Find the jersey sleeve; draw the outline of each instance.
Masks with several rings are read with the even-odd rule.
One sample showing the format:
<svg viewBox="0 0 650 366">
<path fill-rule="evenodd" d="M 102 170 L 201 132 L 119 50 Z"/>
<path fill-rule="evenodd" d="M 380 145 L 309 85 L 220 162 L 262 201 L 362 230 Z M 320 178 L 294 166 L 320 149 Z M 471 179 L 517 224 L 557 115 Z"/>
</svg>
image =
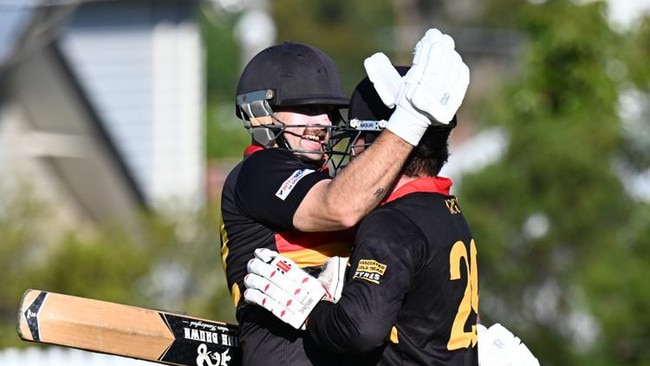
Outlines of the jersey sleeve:
<svg viewBox="0 0 650 366">
<path fill-rule="evenodd" d="M 419 260 L 426 257 L 422 254 L 424 238 L 418 228 L 410 221 L 395 211 L 381 209 L 372 213 L 363 220 L 357 233 L 356 243 L 351 258 L 341 299 L 336 304 L 323 302 L 312 311 L 307 328 L 310 335 L 318 345 L 336 352 L 366 352 L 381 345 L 388 337 L 406 294 L 411 287 L 417 270 L 421 265 Z"/>
<path fill-rule="evenodd" d="M 237 181 L 235 193 L 235 202 L 246 215 L 276 231 L 295 229 L 293 225 L 293 217 L 299 205 L 305 196 L 316 183 L 325 179 L 330 179 L 329 175 L 316 169 L 298 158 L 291 152 L 279 149 L 267 149 L 252 154 L 242 165 Z"/>
</svg>

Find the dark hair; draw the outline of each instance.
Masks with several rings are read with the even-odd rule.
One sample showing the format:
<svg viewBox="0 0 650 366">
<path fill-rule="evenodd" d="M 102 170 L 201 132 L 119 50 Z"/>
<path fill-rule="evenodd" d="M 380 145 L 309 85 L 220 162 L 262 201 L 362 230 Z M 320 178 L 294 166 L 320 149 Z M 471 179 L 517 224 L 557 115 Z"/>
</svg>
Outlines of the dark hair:
<svg viewBox="0 0 650 366">
<path fill-rule="evenodd" d="M 421 176 L 436 176 L 449 159 L 448 140 L 452 128 L 442 128 L 435 126 L 429 127 L 417 145 L 406 160 L 403 170 L 403 174 L 410 177 Z"/>
</svg>

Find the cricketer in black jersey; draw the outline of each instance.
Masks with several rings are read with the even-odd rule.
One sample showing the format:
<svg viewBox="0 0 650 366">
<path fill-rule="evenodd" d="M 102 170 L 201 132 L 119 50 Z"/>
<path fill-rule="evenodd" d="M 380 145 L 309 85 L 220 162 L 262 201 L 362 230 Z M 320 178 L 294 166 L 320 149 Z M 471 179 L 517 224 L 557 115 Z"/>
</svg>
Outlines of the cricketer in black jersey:
<svg viewBox="0 0 650 366">
<path fill-rule="evenodd" d="M 476 245 L 456 198 L 448 193 L 452 182 L 442 177 L 416 178 L 398 188 L 385 203 L 363 219 L 358 229 L 341 299 L 336 303 L 322 301 L 311 313 L 307 328 L 311 336 L 319 346 L 339 352 L 357 353 L 364 352 L 368 363 L 382 365 L 444 365 L 449 366 L 478 365 L 477 335 L 476 328 L 478 309 L 478 278 Z"/>
<path fill-rule="evenodd" d="M 341 364 L 316 348 L 304 331 L 297 331 L 263 308 L 245 303 L 241 298 L 248 260 L 254 258 L 254 249 L 269 248 L 294 261 L 301 267 L 320 266 L 331 256 L 348 256 L 352 241 L 340 232 L 300 234 L 292 231 L 340 230 L 353 227 L 379 203 L 401 172 L 401 167 L 434 120 L 446 124 L 462 103 L 469 81 L 469 70 L 455 50 L 453 39 L 436 29 L 429 29 L 414 48 L 413 59 L 418 61 L 410 83 L 404 83 L 405 89 L 426 99 L 434 95 L 445 94 L 444 101 L 434 100 L 418 111 L 402 97 L 396 107 L 396 112 L 370 148 L 372 152 L 358 157 L 328 182 L 329 174 L 320 170 L 323 159 L 334 153 L 330 138 L 335 127 L 343 127 L 339 109 L 348 107 L 349 99 L 343 95 L 336 67 L 328 55 L 311 46 L 287 42 L 266 48 L 252 58 L 242 72 L 237 88 L 237 114 L 251 134 L 254 143 L 267 149 L 253 153 L 234 169 L 226 180 L 222 196 L 222 257 L 229 286 L 236 304 L 244 366 L 259 365 L 275 365 Z M 384 70 L 391 75 L 392 65 L 374 63 L 378 66 L 370 69 L 376 74 Z"/>
<path fill-rule="evenodd" d="M 297 157 L 292 152 L 281 149 L 262 149 L 251 154 L 231 171 L 224 184 L 222 195 L 221 253 L 228 284 L 236 306 L 236 317 L 240 327 L 240 343 L 243 347 L 256 348 L 255 352 L 244 352 L 244 365 L 308 365 L 332 362 L 325 353 L 308 343 L 303 342 L 304 332 L 296 330 L 278 319 L 263 308 L 246 303 L 240 295 L 244 288 L 243 279 L 246 274 L 246 267 L 256 248 L 269 248 L 296 262 L 300 267 L 305 268 L 316 274 L 321 265 L 332 256 L 349 256 L 353 235 L 351 231 L 337 232 L 303 233 L 296 231 L 292 223 L 293 215 L 305 195 L 319 181 L 331 177 L 319 168 L 322 162 L 311 162 Z"/>
</svg>

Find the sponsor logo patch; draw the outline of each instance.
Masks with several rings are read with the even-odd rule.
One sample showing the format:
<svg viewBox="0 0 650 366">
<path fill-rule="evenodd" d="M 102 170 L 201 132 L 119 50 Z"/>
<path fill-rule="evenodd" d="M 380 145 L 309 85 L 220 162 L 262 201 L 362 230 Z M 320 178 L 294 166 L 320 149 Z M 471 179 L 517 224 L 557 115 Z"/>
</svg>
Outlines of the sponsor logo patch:
<svg viewBox="0 0 650 366">
<path fill-rule="evenodd" d="M 315 171 L 311 169 L 299 169 L 294 171 L 288 179 L 283 182 L 280 188 L 275 195 L 282 200 L 285 200 L 287 197 L 295 187 L 298 182 L 303 178 L 308 175 Z"/>
<path fill-rule="evenodd" d="M 387 267 L 388 266 L 375 260 L 367 259 L 361 259 L 359 262 L 354 274 L 353 279 L 357 279 L 356 278 L 364 280 L 377 284 L 379 284 L 381 279 L 383 276 Z"/>
<path fill-rule="evenodd" d="M 284 261 L 278 261 L 276 264 L 277 269 L 283 273 L 287 274 L 286 273 L 291 269 L 291 266 L 287 263 Z"/>
</svg>

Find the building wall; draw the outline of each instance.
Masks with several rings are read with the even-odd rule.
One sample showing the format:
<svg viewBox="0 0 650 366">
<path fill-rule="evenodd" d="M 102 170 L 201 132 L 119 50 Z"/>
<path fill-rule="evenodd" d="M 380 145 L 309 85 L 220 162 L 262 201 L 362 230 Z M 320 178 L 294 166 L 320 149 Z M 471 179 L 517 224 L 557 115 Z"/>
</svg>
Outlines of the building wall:
<svg viewBox="0 0 650 366">
<path fill-rule="evenodd" d="M 199 27 L 195 17 L 196 1 L 167 1 L 89 2 L 78 9 L 62 38 L 61 46 L 109 132 L 150 205 L 160 208 L 170 204 L 194 207 L 203 203 L 204 160 L 202 127 L 203 95 L 203 69 Z"/>
<path fill-rule="evenodd" d="M 9 101 L 0 110 L 0 177 L 0 220 L 11 214 L 8 210 L 12 210 L 16 204 L 35 204 L 43 206 L 43 215 L 48 216 L 49 220 L 38 220 L 34 216 L 34 223 L 39 223 L 31 229 L 41 235 L 54 240 L 66 230 L 77 227 L 84 221 L 84 216 L 72 202 L 72 198 L 51 171 L 41 158 L 42 145 L 36 144 L 32 141 L 35 131 L 29 124 L 23 123 L 26 119 L 25 112 L 17 102 Z M 52 208 L 56 208 L 56 214 L 47 214 Z"/>
</svg>

